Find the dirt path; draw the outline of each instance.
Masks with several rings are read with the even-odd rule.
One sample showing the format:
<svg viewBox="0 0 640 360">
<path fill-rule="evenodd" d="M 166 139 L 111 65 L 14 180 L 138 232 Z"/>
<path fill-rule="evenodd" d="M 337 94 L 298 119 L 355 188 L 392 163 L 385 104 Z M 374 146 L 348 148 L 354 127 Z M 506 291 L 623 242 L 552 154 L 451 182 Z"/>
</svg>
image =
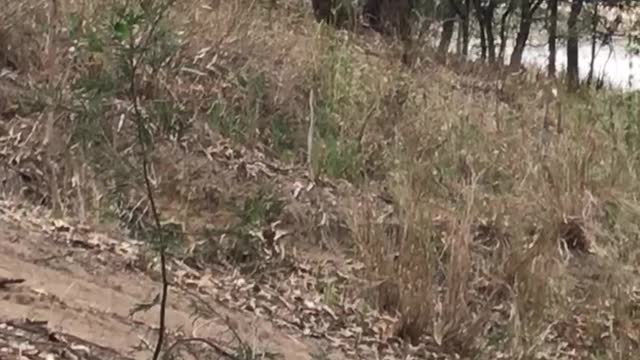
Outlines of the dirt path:
<svg viewBox="0 0 640 360">
<path fill-rule="evenodd" d="M 92 248 L 62 240 L 57 236 L 30 229 L 5 216 L 0 217 L 0 278 L 16 278 L 25 279 L 23 283 L 0 288 L 0 320 L 22 318 L 47 321 L 49 330 L 63 332 L 117 351 L 120 355 L 136 359 L 150 359 L 150 348 L 155 343 L 158 306 L 129 316 L 130 312 L 138 304 L 151 301 L 159 289 L 158 283 L 129 265 L 125 259 L 99 247 Z M 172 287 L 167 315 L 168 327 L 172 331 L 180 330 L 186 336 L 199 336 L 220 339 L 228 335 L 228 324 L 233 324 L 242 338 L 260 350 L 279 354 L 285 359 L 309 359 L 317 347 L 277 328 L 265 321 L 226 309 L 212 302 L 221 317 L 231 319 L 226 321 L 219 319 L 194 321 L 188 299 L 181 290 Z M 0 332 L 0 347 L 2 347 L 2 332 Z"/>
</svg>

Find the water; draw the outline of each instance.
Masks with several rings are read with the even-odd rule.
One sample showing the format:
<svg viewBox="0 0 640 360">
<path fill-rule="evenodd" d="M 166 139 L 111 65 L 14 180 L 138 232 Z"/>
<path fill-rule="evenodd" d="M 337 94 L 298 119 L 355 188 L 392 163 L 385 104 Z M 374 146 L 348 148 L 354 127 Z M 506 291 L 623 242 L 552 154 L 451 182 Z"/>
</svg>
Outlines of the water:
<svg viewBox="0 0 640 360">
<path fill-rule="evenodd" d="M 602 77 L 605 84 L 617 89 L 628 91 L 640 89 L 640 55 L 634 54 L 626 48 L 627 40 L 618 38 L 619 39 L 613 39 L 610 45 L 596 46 L 596 55 L 594 63 L 594 80 Z M 526 47 L 523 57 L 523 64 L 530 66 L 534 66 L 543 69 L 547 67 L 548 59 L 548 49 L 544 46 L 534 46 Z M 586 39 L 579 43 L 579 75 L 582 80 L 588 77 L 591 59 L 591 44 L 590 40 Z M 566 45 L 558 45 L 556 60 L 556 66 L 559 72 L 566 70 L 567 58 Z"/>
<path fill-rule="evenodd" d="M 613 38 L 610 45 L 601 46 L 599 42 L 596 47 L 596 55 L 594 63 L 593 81 L 602 78 L 606 86 L 624 91 L 640 90 L 640 55 L 634 53 L 627 48 L 627 40 L 623 38 Z M 534 43 L 527 43 L 522 59 L 523 65 L 530 68 L 534 67 L 546 71 L 548 63 L 548 48 L 546 42 Z M 591 59 L 591 39 L 582 39 L 579 44 L 579 78 L 585 81 L 588 77 Z M 557 47 L 556 66 L 558 73 L 566 71 L 567 57 L 566 44 L 559 43 Z M 469 59 L 474 60 L 480 58 L 480 47 L 478 39 L 471 39 Z M 507 40 L 507 50 L 505 56 L 505 65 L 508 64 L 514 44 L 514 40 Z"/>
</svg>

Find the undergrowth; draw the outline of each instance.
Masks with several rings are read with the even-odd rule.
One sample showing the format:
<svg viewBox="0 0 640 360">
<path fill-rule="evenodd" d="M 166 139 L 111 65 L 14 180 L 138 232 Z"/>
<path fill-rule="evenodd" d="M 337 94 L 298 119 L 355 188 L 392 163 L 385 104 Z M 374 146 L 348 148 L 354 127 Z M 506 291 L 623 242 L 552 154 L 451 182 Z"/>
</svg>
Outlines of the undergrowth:
<svg viewBox="0 0 640 360">
<path fill-rule="evenodd" d="M 176 4 L 153 37 L 153 44 L 139 54 L 142 68 L 133 75 L 145 124 L 141 137 L 149 147 L 149 179 L 158 194 L 160 212 L 184 221 L 166 219 L 167 230 L 176 243 L 171 254 L 196 254 L 198 266 L 222 263 L 251 267 L 276 257 L 275 248 L 264 249 L 272 225 L 285 218 L 286 198 L 279 188 L 267 186 L 261 168 L 236 160 L 252 150 L 298 169 L 306 169 L 309 125 L 313 118 L 311 166 L 320 181 L 346 180 L 359 191 L 389 190 L 389 213 L 361 202 L 336 199 L 350 225 L 354 255 L 365 264 L 363 276 L 377 286 L 369 305 L 400 319 L 394 335 L 465 357 L 490 358 L 499 353 L 508 358 L 560 358 L 571 351 L 579 358 L 632 358 L 640 342 L 637 265 L 640 260 L 638 181 L 640 132 L 637 121 L 640 108 L 638 93 L 595 92 L 567 93 L 552 81 L 499 81 L 510 95 L 506 97 L 491 82 L 489 91 L 477 90 L 488 80 L 456 74 L 424 57 L 421 68 L 407 69 L 394 57 L 394 47 L 369 34 L 361 37 L 312 22 L 308 9 L 289 4 L 273 7 L 257 2 L 239 0 L 209 4 L 194 0 Z M 50 176 L 34 172 L 32 183 L 43 183 L 44 205 L 61 204 L 62 212 L 110 222 L 115 217 L 138 238 L 149 232 L 150 207 L 136 162 L 137 130 L 129 121 L 134 104 L 126 92 L 133 73 L 118 43 L 132 38 L 130 32 L 141 15 L 127 8 L 109 7 L 106 2 L 80 1 L 66 7 L 59 23 L 60 69 L 46 87 L 37 81 L 9 103 L 0 102 L 0 112 L 43 120 L 45 111 L 55 112 L 49 162 L 57 166 Z M 33 58 L 30 49 L 41 47 L 36 27 L 27 27 L 44 16 L 39 7 L 15 5 L 15 33 L 0 27 L 0 43 L 12 42 L 10 56 L 23 73 L 43 74 L 45 59 Z M 44 168 L 40 150 L 1 158 L 6 167 L 21 167 L 25 158 Z M 17 154 L 17 143 L 36 148 L 45 132 L 36 126 L 32 136 L 6 146 Z M 327 284 L 324 302 L 337 304 L 337 296 Z M 185 224 L 198 222 L 200 232 L 188 231 Z M 543 95 L 556 85 L 559 95 L 552 98 Z"/>
</svg>

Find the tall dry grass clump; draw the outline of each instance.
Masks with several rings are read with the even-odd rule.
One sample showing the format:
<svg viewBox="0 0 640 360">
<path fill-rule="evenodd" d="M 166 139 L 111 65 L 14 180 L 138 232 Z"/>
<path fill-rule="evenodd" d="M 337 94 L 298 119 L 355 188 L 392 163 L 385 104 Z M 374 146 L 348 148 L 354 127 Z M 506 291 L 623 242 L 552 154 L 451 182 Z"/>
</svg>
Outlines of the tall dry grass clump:
<svg viewBox="0 0 640 360">
<path fill-rule="evenodd" d="M 366 212 L 355 211 L 353 226 L 357 244 L 374 280 L 394 284 L 396 288 L 378 287 L 382 298 L 393 298 L 403 331 L 416 323 L 412 333 L 398 332 L 409 339 L 424 338 L 445 346 L 455 352 L 499 351 L 522 357 L 561 352 L 557 340 L 568 341 L 577 353 L 601 352 L 610 358 L 623 354 L 630 356 L 633 342 L 624 338 L 637 336 L 637 330 L 603 339 L 603 320 L 586 309 L 601 307 L 603 301 L 628 305 L 639 282 L 626 283 L 634 263 L 625 253 L 637 254 L 637 227 L 627 220 L 640 215 L 633 207 L 637 185 L 636 157 L 630 154 L 635 146 L 629 140 L 634 130 L 622 130 L 631 119 L 629 109 L 637 106 L 632 97 L 626 108 L 613 105 L 620 94 L 589 103 L 578 97 L 561 94 L 562 133 L 548 125 L 549 116 L 557 124 L 558 108 L 539 106 L 541 99 L 527 90 L 516 96 L 521 112 L 502 101 L 498 93 L 480 93 L 456 89 L 457 80 L 444 72 L 433 72 L 404 80 L 408 95 L 392 126 L 395 137 L 386 160 L 391 170 L 384 182 L 393 192 L 393 218 L 398 229 L 392 234 L 385 230 L 385 222 Z M 637 318 L 637 312 L 620 315 L 622 324 Z"/>
</svg>

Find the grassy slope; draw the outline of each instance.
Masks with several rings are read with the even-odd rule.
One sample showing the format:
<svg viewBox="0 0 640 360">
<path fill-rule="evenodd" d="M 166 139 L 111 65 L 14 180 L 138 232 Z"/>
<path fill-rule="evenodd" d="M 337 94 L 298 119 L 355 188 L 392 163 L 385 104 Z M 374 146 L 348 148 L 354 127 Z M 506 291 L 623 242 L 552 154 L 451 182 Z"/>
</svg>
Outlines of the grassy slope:
<svg viewBox="0 0 640 360">
<path fill-rule="evenodd" d="M 154 77 L 139 79 L 150 90 L 145 105 L 172 127 L 189 124 L 180 139 L 158 135 L 154 159 L 162 213 L 183 223 L 195 243 L 204 230 L 239 229 L 241 239 L 249 226 L 266 226 L 279 219 L 301 239 L 322 232 L 323 242 L 334 240 L 341 227 L 351 227 L 341 246 L 353 248 L 365 267 L 362 275 L 375 282 L 378 307 L 400 315 L 393 332 L 442 352 L 456 352 L 468 357 L 480 351 L 480 358 L 534 358 L 631 358 L 640 342 L 637 265 L 640 261 L 638 183 L 638 100 L 635 94 L 589 93 L 551 95 L 552 83 L 513 76 L 493 81 L 492 76 L 460 75 L 425 58 L 412 70 L 403 69 L 397 60 L 398 50 L 369 33 L 353 36 L 314 24 L 308 10 L 291 1 L 271 9 L 257 1 L 198 2 L 181 2 L 168 19 L 181 40 L 175 58 Z M 58 135 L 84 129 L 85 136 L 42 149 L 38 147 L 47 127 L 32 125 L 47 115 L 47 106 L 32 96 L 59 92 L 60 105 L 76 104 L 77 95 L 70 85 L 79 81 L 118 84 L 117 59 L 107 52 L 91 54 L 83 43 L 75 43 L 76 53 L 65 52 L 74 38 L 89 39 L 91 26 L 101 22 L 96 14 L 110 14 L 100 1 L 75 2 L 60 11 L 86 21 L 75 36 L 65 30 L 70 18 L 60 17 L 59 54 L 60 82 L 53 88 L 44 86 L 43 75 L 53 65 L 32 49 L 45 47 L 45 30 L 27 24 L 46 23 L 43 5 L 34 0 L 15 7 L 15 32 L 1 29 L 0 42 L 11 44 L 9 54 L 19 66 L 17 86 L 4 78 L 1 92 L 15 95 L 3 106 L 5 134 L 28 123 L 34 134 L 18 147 L 6 141 L 6 162 L 20 154 L 19 166 L 46 170 L 43 152 L 57 163 L 59 201 L 46 194 L 52 183 L 38 174 L 44 199 L 72 214 L 94 219 L 104 212 L 131 214 L 140 196 L 117 167 L 119 156 L 132 157 L 127 126 L 117 131 L 119 104 L 71 111 L 59 106 Z M 285 196 L 309 180 L 305 165 L 309 116 L 316 121 L 312 172 L 330 183 L 299 202 Z M 394 204 L 386 208 L 378 201 L 363 201 L 382 191 Z M 249 263 L 244 250 L 234 248 L 225 258 Z M 217 259 L 224 250 L 205 248 L 201 261 Z M 98 147 L 95 135 L 110 133 L 108 150 Z M 113 199 L 114 189 L 127 188 L 127 196 Z M 326 215 L 336 226 L 316 227 Z M 74 142 L 95 144 L 80 151 Z M 115 86 L 110 99 L 124 97 Z M 79 176 L 82 187 L 71 186 Z"/>
</svg>

